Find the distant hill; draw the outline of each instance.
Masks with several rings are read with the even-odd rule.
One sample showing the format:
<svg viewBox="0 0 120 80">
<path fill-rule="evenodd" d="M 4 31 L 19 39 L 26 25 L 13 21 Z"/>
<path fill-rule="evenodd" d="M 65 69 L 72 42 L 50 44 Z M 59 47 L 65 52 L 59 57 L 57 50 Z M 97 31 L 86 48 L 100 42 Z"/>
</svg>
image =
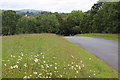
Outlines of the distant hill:
<svg viewBox="0 0 120 80">
<path fill-rule="evenodd" d="M 0 8 L 0 12 L 3 12 L 5 10 L 1 10 Z"/>
<path fill-rule="evenodd" d="M 38 10 L 30 9 L 24 9 L 20 10 L 14 10 L 18 13 L 24 13 L 28 12 L 37 13 L 42 12 L 42 10 Z"/>
<path fill-rule="evenodd" d="M 23 13 L 30 12 L 34 13 L 45 12 L 50 12 L 48 11 L 37 10 L 31 9 L 22 9 L 20 10 L 12 10 L 17 12 L 15 13 Z M 0 12 L 2 12 L 6 10 L 1 10 L 0 8 Z"/>
</svg>

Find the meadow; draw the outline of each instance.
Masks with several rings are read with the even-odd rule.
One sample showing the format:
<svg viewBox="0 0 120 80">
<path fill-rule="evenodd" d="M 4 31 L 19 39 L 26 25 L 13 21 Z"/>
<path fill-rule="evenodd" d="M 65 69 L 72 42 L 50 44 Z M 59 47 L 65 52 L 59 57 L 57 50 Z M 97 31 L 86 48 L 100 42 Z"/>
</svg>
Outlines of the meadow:
<svg viewBox="0 0 120 80">
<path fill-rule="evenodd" d="M 2 77 L 2 36 L 0 36 L 0 80 Z"/>
<path fill-rule="evenodd" d="M 74 36 L 82 36 L 91 37 L 104 39 L 113 40 L 119 41 L 120 39 L 120 34 L 113 34 L 101 33 L 90 33 L 86 34 L 78 34 Z"/>
<path fill-rule="evenodd" d="M 27 34 L 23 35 L 5 36 L 2 37 L 2 77 L 5 78 L 116 78 L 118 77 L 118 73 L 102 61 L 100 60 L 83 49 L 67 41 L 62 37 L 54 34 Z"/>
</svg>

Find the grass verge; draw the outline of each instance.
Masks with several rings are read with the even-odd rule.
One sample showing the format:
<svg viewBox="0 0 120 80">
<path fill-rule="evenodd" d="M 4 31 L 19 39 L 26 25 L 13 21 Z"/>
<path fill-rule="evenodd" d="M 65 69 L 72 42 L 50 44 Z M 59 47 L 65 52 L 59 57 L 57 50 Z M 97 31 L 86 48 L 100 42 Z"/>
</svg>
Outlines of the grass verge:
<svg viewBox="0 0 120 80">
<path fill-rule="evenodd" d="M 119 34 L 109 34 L 97 33 L 91 33 L 87 34 L 78 34 L 74 36 L 82 36 L 91 37 L 104 39 L 112 40 L 116 40 L 116 41 L 120 40 L 120 36 L 117 35 Z"/>
<path fill-rule="evenodd" d="M 63 38 L 54 34 L 34 34 L 30 35 L 23 35 L 9 36 L 5 36 L 2 38 L 3 44 L 2 42 L 3 47 L 2 54 L 3 52 L 2 59 L 3 64 L 2 67 L 2 72 L 3 78 L 116 78 L 118 77 L 118 73 L 110 67 L 100 60 L 83 49 L 67 41 Z"/>
</svg>

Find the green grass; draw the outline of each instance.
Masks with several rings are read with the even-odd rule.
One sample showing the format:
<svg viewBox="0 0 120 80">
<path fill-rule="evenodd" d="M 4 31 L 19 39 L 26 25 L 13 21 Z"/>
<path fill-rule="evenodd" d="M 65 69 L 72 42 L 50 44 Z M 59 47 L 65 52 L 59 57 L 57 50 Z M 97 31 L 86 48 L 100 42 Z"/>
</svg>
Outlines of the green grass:
<svg viewBox="0 0 120 80">
<path fill-rule="evenodd" d="M 0 36 L 0 79 L 2 79 L 2 36 Z"/>
<path fill-rule="evenodd" d="M 52 34 L 32 34 L 30 35 L 23 35 L 9 36 L 5 36 L 2 38 L 3 44 L 3 52 L 2 61 L 3 63 L 2 68 L 3 68 L 2 72 L 3 78 L 117 78 L 118 76 L 117 72 L 103 62 L 83 49 L 67 41 L 63 38 L 60 36 L 59 36 Z"/>
<path fill-rule="evenodd" d="M 84 36 L 97 38 L 105 39 L 112 40 L 116 40 L 116 41 L 120 40 L 120 36 L 119 38 L 118 34 L 109 34 L 97 33 L 91 33 L 87 34 L 78 34 L 74 36 Z"/>
</svg>

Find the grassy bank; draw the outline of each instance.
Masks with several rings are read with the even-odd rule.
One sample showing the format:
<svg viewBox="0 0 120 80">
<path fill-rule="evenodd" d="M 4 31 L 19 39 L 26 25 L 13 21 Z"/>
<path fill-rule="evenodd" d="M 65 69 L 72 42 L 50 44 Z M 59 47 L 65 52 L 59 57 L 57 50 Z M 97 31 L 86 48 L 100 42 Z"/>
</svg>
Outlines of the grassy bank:
<svg viewBox="0 0 120 80">
<path fill-rule="evenodd" d="M 2 70 L 3 76 L 3 78 L 117 78 L 117 72 L 115 72 L 112 68 L 108 66 L 102 61 L 98 59 L 97 58 L 86 51 L 75 45 L 67 41 L 63 38 L 60 36 L 59 36 L 52 34 L 33 34 L 31 35 L 24 35 L 8 36 L 4 36 L 2 40 L 3 42 L 3 61 L 2 59 L 3 65 L 2 64 L 3 72 Z"/>
<path fill-rule="evenodd" d="M 119 38 L 118 34 L 109 34 L 97 33 L 91 33 L 87 34 L 78 34 L 74 36 L 84 36 L 97 38 L 105 39 L 112 40 L 116 40 L 116 41 L 120 40 L 120 36 Z"/>
</svg>

